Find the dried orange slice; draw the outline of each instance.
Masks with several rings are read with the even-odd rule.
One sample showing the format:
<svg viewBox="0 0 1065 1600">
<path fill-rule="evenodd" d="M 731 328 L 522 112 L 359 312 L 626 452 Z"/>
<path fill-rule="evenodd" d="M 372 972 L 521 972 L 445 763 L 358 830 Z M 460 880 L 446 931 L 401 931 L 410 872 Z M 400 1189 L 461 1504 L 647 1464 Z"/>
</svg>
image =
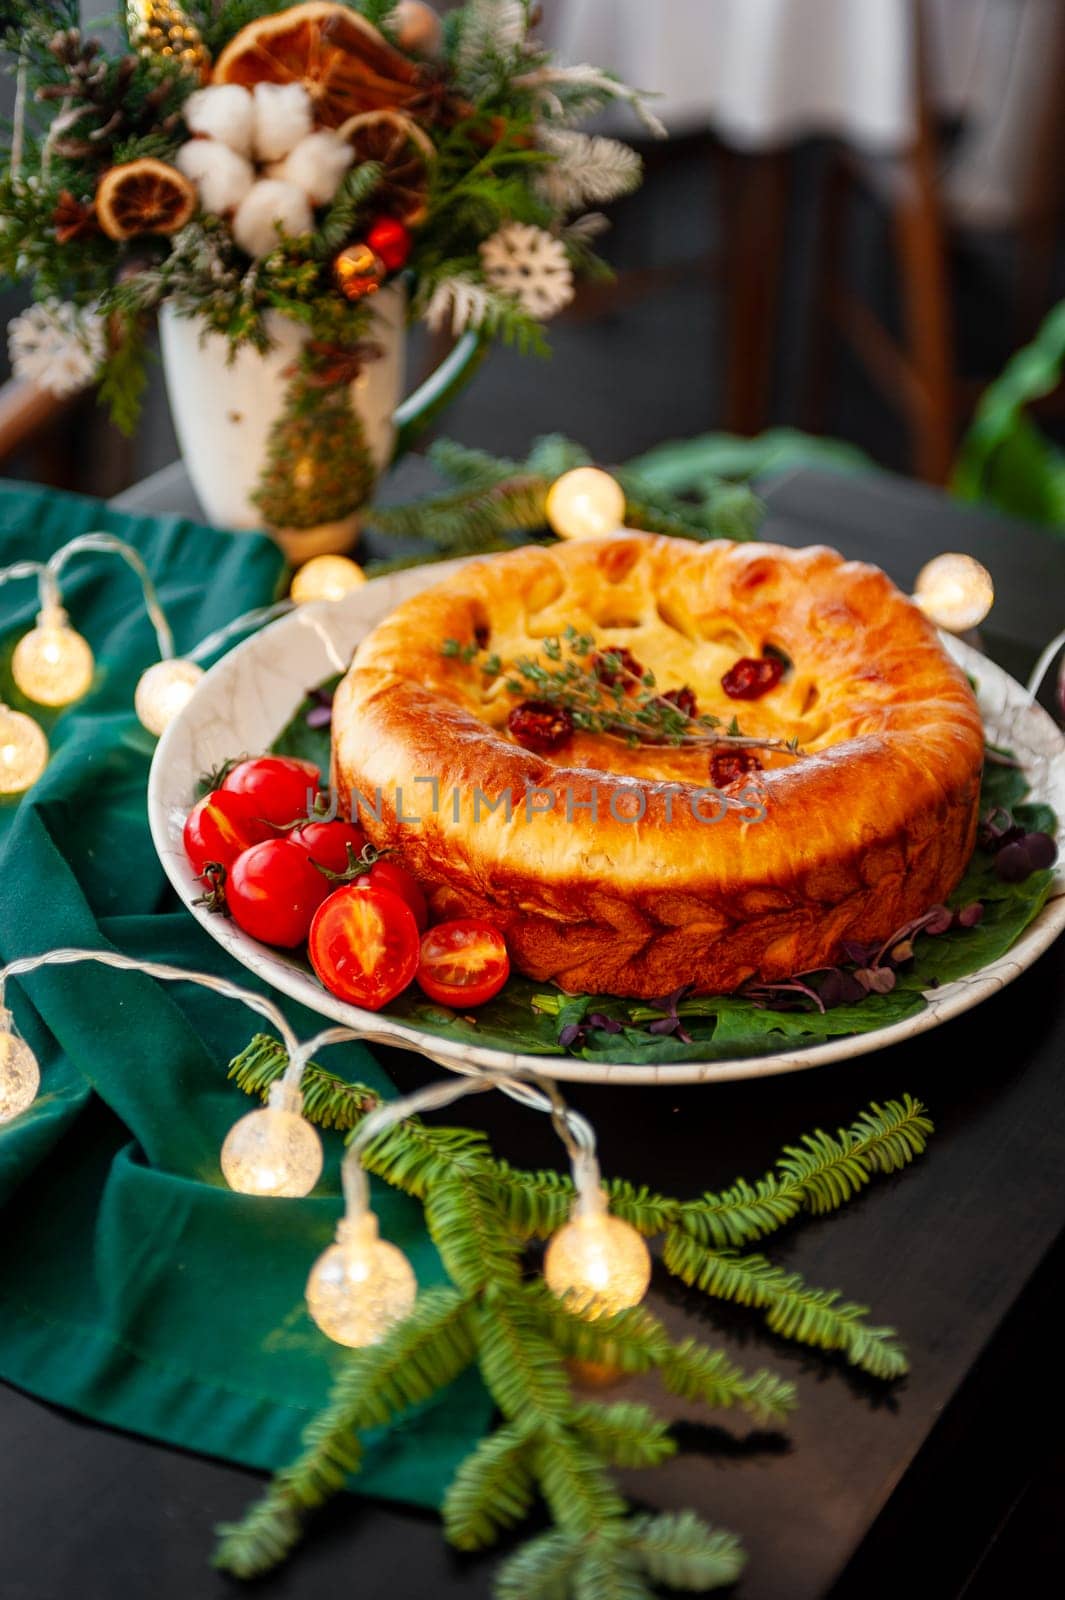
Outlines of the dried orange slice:
<svg viewBox="0 0 1065 1600">
<path fill-rule="evenodd" d="M 102 230 L 110 239 L 123 240 L 145 234 L 171 234 L 189 222 L 197 207 L 197 191 L 192 182 L 177 169 L 155 158 L 146 157 L 108 169 L 99 182 L 96 197 L 96 216 Z"/>
<path fill-rule="evenodd" d="M 435 147 L 427 134 L 407 116 L 391 109 L 362 113 L 350 118 L 337 129 L 337 134 L 352 146 L 358 164 L 369 161 L 379 162 L 383 168 L 382 180 L 372 199 L 374 213 L 394 216 L 409 226 L 416 226 L 426 215 L 430 162 L 435 158 Z"/>
<path fill-rule="evenodd" d="M 426 72 L 394 48 L 373 25 L 356 12 L 331 0 L 308 0 L 276 14 L 256 19 L 238 32 L 217 58 L 211 81 L 253 87 L 258 82 L 303 82 L 313 100 L 316 123 L 335 129 L 355 113 L 389 107 L 422 105 L 426 94 Z"/>
</svg>

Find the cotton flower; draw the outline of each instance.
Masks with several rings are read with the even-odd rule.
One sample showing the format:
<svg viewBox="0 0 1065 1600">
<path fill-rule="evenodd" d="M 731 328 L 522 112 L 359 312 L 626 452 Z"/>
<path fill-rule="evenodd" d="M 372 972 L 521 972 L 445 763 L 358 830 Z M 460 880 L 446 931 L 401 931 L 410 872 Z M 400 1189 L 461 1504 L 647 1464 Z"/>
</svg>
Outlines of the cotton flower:
<svg viewBox="0 0 1065 1600">
<path fill-rule="evenodd" d="M 191 94 L 184 104 L 184 119 L 190 131 L 217 140 L 242 156 L 251 154 L 255 127 L 255 104 L 249 91 L 238 85 L 219 84 L 206 87 Z"/>
<path fill-rule="evenodd" d="M 294 184 L 303 191 L 315 206 L 324 205 L 333 199 L 344 175 L 354 158 L 352 146 L 329 130 L 322 130 L 310 134 L 299 142 L 283 160 L 268 167 L 269 176 Z"/>
<path fill-rule="evenodd" d="M 16 376 L 58 396 L 71 395 L 88 386 L 96 377 L 106 355 L 105 322 L 96 312 L 80 308 L 70 303 L 50 300 L 32 306 L 10 321 L 8 329 L 8 346 L 12 367 Z"/>
<path fill-rule="evenodd" d="M 237 209 L 233 222 L 233 234 L 238 245 L 250 256 L 257 259 L 267 254 L 278 244 L 278 230 L 291 237 L 310 232 L 314 223 L 311 205 L 303 191 L 290 182 L 268 178 L 255 182 Z"/>
<path fill-rule="evenodd" d="M 313 109 L 309 94 L 301 83 L 279 84 L 261 81 L 254 88 L 254 142 L 256 155 L 263 163 L 283 160 L 293 148 L 313 130 Z"/>
<path fill-rule="evenodd" d="M 212 139 L 198 138 L 183 145 L 176 154 L 175 163 L 179 170 L 197 184 L 202 209 L 216 216 L 236 210 L 256 179 L 251 162 L 226 145 Z"/>
</svg>

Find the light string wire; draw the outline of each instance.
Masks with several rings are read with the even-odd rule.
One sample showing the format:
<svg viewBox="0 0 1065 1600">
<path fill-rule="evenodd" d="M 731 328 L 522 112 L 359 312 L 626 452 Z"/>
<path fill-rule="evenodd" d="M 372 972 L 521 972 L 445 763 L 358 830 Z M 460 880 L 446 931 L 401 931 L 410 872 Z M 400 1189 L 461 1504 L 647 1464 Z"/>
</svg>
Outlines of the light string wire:
<svg viewBox="0 0 1065 1600">
<path fill-rule="evenodd" d="M 1027 692 L 1033 701 L 1037 696 L 1045 678 L 1059 652 L 1065 647 L 1065 630 L 1062 630 L 1047 646 L 1038 659 L 1027 684 Z"/>
<path fill-rule="evenodd" d="M 363 1151 L 375 1138 L 395 1124 L 421 1112 L 443 1108 L 467 1096 L 498 1089 L 534 1109 L 548 1112 L 570 1159 L 575 1185 L 580 1195 L 601 1185 L 594 1128 L 584 1117 L 567 1106 L 554 1084 L 531 1070 L 513 1068 L 497 1071 L 487 1070 L 465 1078 L 443 1080 L 375 1108 L 359 1124 L 348 1145 L 341 1168 L 343 1190 L 348 1218 L 358 1217 L 370 1209 L 369 1181 L 361 1159 Z M 306 1048 L 309 1054 L 319 1041 L 313 1041 Z"/>
<path fill-rule="evenodd" d="M 40 968 L 90 962 L 125 971 L 135 971 L 165 982 L 187 982 L 209 989 L 222 996 L 242 1003 L 269 1022 L 277 1030 L 290 1061 L 300 1056 L 300 1045 L 297 1037 L 278 1006 L 268 998 L 223 978 L 199 972 L 192 972 L 166 964 L 132 958 L 117 952 L 69 948 L 60 949 L 16 958 L 0 969 L 0 1010 L 5 1009 L 5 989 L 8 980 L 27 974 Z"/>
<path fill-rule="evenodd" d="M 346 1152 L 342 1168 L 344 1194 L 349 1210 L 363 1212 L 369 1205 L 368 1181 L 361 1163 L 361 1153 L 372 1140 L 390 1126 L 422 1111 L 442 1108 L 468 1095 L 498 1089 L 528 1108 L 548 1113 L 569 1157 L 579 1191 L 598 1186 L 600 1179 L 594 1130 L 586 1118 L 566 1105 L 556 1084 L 530 1069 L 513 1068 L 440 1081 L 375 1108 L 359 1125 Z M 244 1004 L 275 1027 L 289 1060 L 278 1084 L 282 1093 L 270 1096 L 272 1105 L 298 1112 L 301 1104 L 300 1085 L 308 1061 L 319 1051 L 334 1044 L 360 1042 L 360 1034 L 352 1028 L 332 1027 L 301 1043 L 279 1007 L 271 1000 L 225 978 L 110 952 L 71 947 L 19 957 L 0 968 L 0 1018 L 11 1015 L 6 1006 L 7 981 L 43 968 L 91 962 L 119 970 L 137 972 L 163 982 L 188 982 Z"/>
<path fill-rule="evenodd" d="M 62 608 L 62 599 L 59 587 L 60 575 L 75 556 L 92 553 L 112 554 L 121 558 L 134 572 L 141 584 L 146 612 L 156 634 L 160 658 L 166 660 L 172 659 L 174 652 L 173 634 L 159 600 L 156 588 L 145 563 L 137 551 L 127 543 L 105 532 L 90 532 L 72 539 L 41 565 L 39 576 L 40 609 L 44 612 Z"/>
</svg>

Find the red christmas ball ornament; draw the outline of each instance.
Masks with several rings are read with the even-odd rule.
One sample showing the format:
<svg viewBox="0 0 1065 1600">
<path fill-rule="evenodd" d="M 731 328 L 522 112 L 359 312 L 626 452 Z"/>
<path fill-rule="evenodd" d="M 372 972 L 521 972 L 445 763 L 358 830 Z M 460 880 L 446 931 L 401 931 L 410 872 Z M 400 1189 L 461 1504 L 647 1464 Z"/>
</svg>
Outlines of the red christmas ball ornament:
<svg viewBox="0 0 1065 1600">
<path fill-rule="evenodd" d="M 396 218 L 384 217 L 375 222 L 368 232 L 366 241 L 369 247 L 389 271 L 398 271 L 405 265 L 411 253 L 412 237 L 408 228 Z"/>
</svg>

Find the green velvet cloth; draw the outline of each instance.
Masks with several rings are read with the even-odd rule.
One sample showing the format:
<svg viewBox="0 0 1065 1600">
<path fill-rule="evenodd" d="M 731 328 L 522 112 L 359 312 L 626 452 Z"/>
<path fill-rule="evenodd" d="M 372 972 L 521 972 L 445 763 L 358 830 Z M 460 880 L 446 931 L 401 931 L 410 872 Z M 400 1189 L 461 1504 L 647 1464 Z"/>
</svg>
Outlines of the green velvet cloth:
<svg viewBox="0 0 1065 1600">
<path fill-rule="evenodd" d="M 169 984 L 89 964 L 35 972 L 8 985 L 7 1001 L 42 1067 L 42 1094 L 29 1112 L 0 1130 L 0 1377 L 85 1416 L 190 1449 L 266 1469 L 289 1461 L 347 1354 L 321 1336 L 306 1314 L 302 1292 L 312 1262 L 331 1240 L 339 1212 L 338 1135 L 326 1135 L 326 1172 L 314 1195 L 304 1200 L 262 1200 L 231 1193 L 222 1182 L 217 1155 L 226 1131 L 252 1105 L 226 1078 L 226 1064 L 261 1024 L 249 1010 L 193 985 Z M 134 686 L 156 650 L 135 577 L 117 556 L 91 555 L 72 562 L 63 585 L 66 608 L 97 654 L 96 682 L 86 700 L 56 716 L 27 705 L 10 682 L 10 651 L 33 620 L 36 597 L 33 581 L 0 587 L 0 696 L 47 726 L 53 753 L 46 773 L 19 803 L 0 804 L 0 959 L 68 946 L 109 949 L 257 984 L 203 933 L 170 892 L 150 841 L 145 812 L 146 779 L 155 744 L 132 714 Z M 46 556 L 77 533 L 104 528 L 137 546 L 156 582 L 181 653 L 234 616 L 276 598 L 282 574 L 281 556 L 262 536 L 222 534 L 181 520 L 128 516 L 83 499 L 6 483 L 0 486 L 0 564 Z M 357 1490 L 435 1506 L 454 1469 L 488 1424 L 488 1397 L 472 1376 L 402 1424 L 372 1437 Z M 422 1287 L 444 1279 L 417 1205 L 385 1189 L 374 1196 L 384 1235 L 406 1250 Z M 387 1091 L 387 1080 L 367 1049 L 354 1045 L 331 1051 L 329 1066 Z M 283 1000 L 296 1031 L 305 1038 L 322 1023 Z"/>
</svg>

